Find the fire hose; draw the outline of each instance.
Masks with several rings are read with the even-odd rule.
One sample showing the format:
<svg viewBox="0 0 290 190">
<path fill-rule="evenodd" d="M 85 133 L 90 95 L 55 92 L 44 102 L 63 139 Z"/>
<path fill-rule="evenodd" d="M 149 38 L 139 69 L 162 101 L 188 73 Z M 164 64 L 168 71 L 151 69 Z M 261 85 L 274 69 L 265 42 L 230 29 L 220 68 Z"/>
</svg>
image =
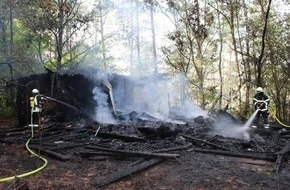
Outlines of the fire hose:
<svg viewBox="0 0 290 190">
<path fill-rule="evenodd" d="M 43 160 L 44 164 L 40 167 L 34 170 L 30 171 L 26 173 L 21 174 L 14 176 L 12 176 L 4 178 L 0 178 L 0 183 L 12 180 L 16 178 L 21 178 L 29 176 L 38 172 L 42 170 L 47 166 L 48 162 L 46 159 L 41 156 L 37 154 L 29 148 L 29 144 L 32 139 L 33 139 L 34 135 L 34 128 L 33 130 L 34 125 L 32 123 L 32 112 L 31 115 L 31 136 L 27 141 L 25 145 L 27 150 L 33 155 L 38 157 L 39 159 Z M 46 99 L 48 99 L 57 102 L 77 111 L 82 112 L 82 111 L 75 107 L 65 102 L 53 98 L 46 96 L 42 96 Z"/>
<path fill-rule="evenodd" d="M 31 127 L 31 136 L 27 141 L 25 145 L 27 150 L 33 155 L 38 157 L 40 159 L 44 161 L 44 164 L 40 167 L 34 170 L 30 171 L 29 172 L 14 176 L 3 178 L 0 179 L 0 183 L 3 182 L 12 180 L 16 178 L 21 178 L 29 176 L 38 172 L 45 168 L 47 166 L 48 162 L 46 159 L 32 151 L 29 147 L 29 144 L 31 140 L 34 136 L 34 132 L 32 124 Z"/>
<path fill-rule="evenodd" d="M 274 118 L 275 118 L 276 121 L 282 126 L 288 128 L 290 128 L 290 126 L 283 123 L 277 118 L 276 114 L 269 114 Z M 261 105 L 257 108 L 261 111 L 265 111 L 268 110 L 266 102 L 265 105 L 266 105 L 265 109 L 261 109 L 259 108 L 263 105 Z M 263 100 L 262 102 L 264 103 Z"/>
<path fill-rule="evenodd" d="M 274 118 L 275 118 L 276 121 L 282 126 L 288 128 L 290 128 L 290 126 L 283 123 L 277 118 L 275 114 L 270 115 Z"/>
</svg>

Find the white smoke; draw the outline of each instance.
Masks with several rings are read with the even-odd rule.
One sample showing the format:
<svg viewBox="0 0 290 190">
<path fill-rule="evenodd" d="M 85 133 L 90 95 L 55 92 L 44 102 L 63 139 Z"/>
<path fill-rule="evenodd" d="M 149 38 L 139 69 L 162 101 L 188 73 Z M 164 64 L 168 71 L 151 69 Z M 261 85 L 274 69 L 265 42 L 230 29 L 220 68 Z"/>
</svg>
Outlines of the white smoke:
<svg viewBox="0 0 290 190">
<path fill-rule="evenodd" d="M 183 111 L 184 117 L 188 119 L 192 119 L 195 118 L 199 116 L 204 116 L 202 117 L 206 118 L 208 117 L 208 113 L 204 110 L 203 110 L 196 105 L 191 101 L 189 100 L 185 100 L 183 103 L 182 109 Z"/>
<path fill-rule="evenodd" d="M 107 71 L 101 70 L 99 71 L 93 75 L 95 81 L 108 81 L 113 77 L 113 73 Z"/>
<path fill-rule="evenodd" d="M 136 112 L 141 114 L 144 112 L 162 121 L 170 121 L 169 115 L 170 109 L 176 105 L 177 101 L 179 106 L 178 109 L 182 117 L 188 119 L 193 119 L 199 116 L 208 117 L 208 113 L 195 105 L 192 101 L 188 100 L 181 102 L 179 87 L 177 84 L 173 84 L 170 78 L 147 77 L 145 78 L 122 77 L 118 78 L 109 73 L 103 72 L 98 72 L 98 74 L 94 76 L 95 81 L 112 81 L 112 91 L 115 111 L 119 113 L 125 113 Z M 116 121 L 113 115 L 112 106 L 110 100 L 111 100 L 107 91 L 103 91 L 100 86 L 93 89 L 94 99 L 96 101 L 97 105 L 95 109 L 95 118 L 98 122 L 107 123 L 115 123 Z M 100 85 L 100 83 L 96 85 Z"/>
<path fill-rule="evenodd" d="M 145 112 L 152 115 L 156 116 L 158 115 L 165 118 L 168 117 L 170 105 L 170 98 L 169 98 L 172 94 L 168 86 L 169 82 L 165 81 L 151 78 L 141 79 L 134 78 L 130 78 L 130 80 L 126 81 L 128 84 L 124 86 L 124 82 L 120 81 L 120 83 L 113 89 L 114 97 L 116 104 L 117 109 L 121 107 L 123 111 L 128 112 L 135 111 L 139 113 Z"/>
<path fill-rule="evenodd" d="M 109 100 L 108 94 L 107 94 L 100 89 L 99 87 L 96 87 L 93 89 L 94 99 L 97 103 L 97 105 L 95 109 L 95 120 L 101 123 L 116 123 L 116 121 L 113 116 L 112 113 L 111 109 L 110 111 L 108 100 Z"/>
<path fill-rule="evenodd" d="M 158 84 L 158 82 L 154 83 L 151 82 L 144 85 L 143 86 L 141 90 L 140 88 L 140 93 L 136 99 L 135 98 L 136 102 L 134 103 L 138 104 L 139 109 L 140 109 L 146 112 L 154 114 L 161 114 L 165 116 L 168 116 L 169 110 L 169 98 L 168 100 L 169 91 L 167 88 L 166 84 Z"/>
<path fill-rule="evenodd" d="M 221 116 L 214 124 L 215 131 L 216 133 L 225 137 L 229 137 L 238 138 L 242 139 L 249 140 L 250 136 L 249 131 L 250 130 L 249 127 L 245 126 L 244 126 L 241 124 L 237 124 L 236 122 L 229 118 Z"/>
</svg>

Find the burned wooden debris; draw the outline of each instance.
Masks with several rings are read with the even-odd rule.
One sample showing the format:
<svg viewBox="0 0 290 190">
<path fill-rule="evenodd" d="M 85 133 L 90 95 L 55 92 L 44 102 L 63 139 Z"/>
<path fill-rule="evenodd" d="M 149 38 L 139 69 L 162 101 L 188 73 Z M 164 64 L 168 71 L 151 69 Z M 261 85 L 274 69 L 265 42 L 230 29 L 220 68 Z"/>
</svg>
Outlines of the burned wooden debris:
<svg viewBox="0 0 290 190">
<path fill-rule="evenodd" d="M 27 183 L 28 182 L 19 178 L 16 178 L 15 182 L 13 183 L 8 187 L 7 188 L 6 190 L 29 190 L 29 188 Z"/>
<path fill-rule="evenodd" d="M 108 175 L 106 176 L 104 176 L 96 180 L 95 185 L 98 187 L 102 187 L 109 184 L 117 181 L 128 176 L 150 167 L 161 162 L 163 160 L 161 159 L 150 159 L 152 160 L 145 161 L 139 164 L 132 166 L 130 166 L 126 168 Z"/>
<path fill-rule="evenodd" d="M 153 158 L 164 158 L 162 159 L 169 158 L 176 158 L 180 156 L 179 154 L 172 154 L 160 153 L 156 153 L 145 151 L 135 151 L 117 150 L 111 149 L 95 146 L 86 146 L 85 148 L 96 150 L 99 150 L 107 152 L 111 152 L 121 154 L 127 156 L 136 157 Z"/>
<path fill-rule="evenodd" d="M 213 133 L 201 133 L 199 129 L 191 130 L 193 128 L 198 128 L 203 126 L 197 125 L 159 123 L 155 129 L 150 131 L 150 135 L 143 133 L 144 127 L 150 127 L 151 121 L 149 123 L 143 122 L 132 125 L 123 125 L 119 124 L 113 125 L 103 125 L 89 122 L 83 123 L 81 128 L 76 122 L 69 128 L 64 127 L 66 123 L 56 125 L 48 130 L 35 129 L 36 135 L 31 144 L 32 148 L 38 151 L 43 155 L 62 161 L 78 160 L 80 161 L 84 159 L 101 162 L 112 159 L 117 159 L 121 162 L 127 162 L 134 163 L 141 159 L 145 159 L 141 163 L 130 167 L 117 169 L 117 172 L 109 173 L 101 178 L 97 178 L 95 184 L 98 187 L 109 184 L 131 175 L 168 159 L 173 161 L 180 156 L 184 155 L 188 151 L 203 152 L 201 153 L 265 160 L 273 162 L 273 171 L 281 170 L 282 155 L 286 157 L 290 147 L 286 145 L 282 150 L 282 144 L 290 139 L 284 139 L 284 134 L 287 138 L 287 132 L 282 133 L 278 130 L 274 129 L 270 132 L 262 133 L 260 130 L 259 135 L 262 140 L 255 142 L 250 139 L 247 140 L 220 136 Z M 17 143 L 26 142 L 21 136 L 28 132 L 29 128 L 18 128 L 6 130 L 0 130 L 1 138 L 1 142 Z M 159 132 L 165 130 L 163 124 L 167 126 L 166 130 L 170 129 L 175 131 L 161 136 Z M 271 144 L 272 138 L 276 138 L 276 145 Z M 100 127 L 99 133 L 95 136 L 95 131 Z M 14 135 L 6 135 L 15 131 Z M 279 138 L 276 137 L 279 132 Z M 20 141 L 15 139 L 21 139 Z"/>
</svg>

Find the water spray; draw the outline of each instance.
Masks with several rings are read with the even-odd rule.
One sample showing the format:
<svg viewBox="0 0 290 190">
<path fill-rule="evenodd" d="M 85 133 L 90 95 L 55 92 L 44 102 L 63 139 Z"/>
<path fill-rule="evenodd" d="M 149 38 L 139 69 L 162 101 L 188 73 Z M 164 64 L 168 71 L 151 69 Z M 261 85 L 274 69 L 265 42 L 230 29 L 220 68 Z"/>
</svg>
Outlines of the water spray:
<svg viewBox="0 0 290 190">
<path fill-rule="evenodd" d="M 83 112 L 83 111 L 67 103 L 53 98 L 46 96 L 44 96 L 44 98 L 49 100 L 54 101 L 58 103 L 62 104 L 74 110 L 79 112 Z"/>
<path fill-rule="evenodd" d="M 89 117 L 90 119 L 91 117 L 91 115 L 90 115 L 86 112 L 85 111 L 74 106 L 63 101 L 53 98 L 46 96 L 44 96 L 46 99 L 59 103 L 65 106 L 74 110 L 79 113 L 81 113 Z"/>
<path fill-rule="evenodd" d="M 249 128 L 256 116 L 259 111 L 259 109 L 257 109 L 251 116 L 248 120 L 244 126 L 244 128 Z"/>
</svg>

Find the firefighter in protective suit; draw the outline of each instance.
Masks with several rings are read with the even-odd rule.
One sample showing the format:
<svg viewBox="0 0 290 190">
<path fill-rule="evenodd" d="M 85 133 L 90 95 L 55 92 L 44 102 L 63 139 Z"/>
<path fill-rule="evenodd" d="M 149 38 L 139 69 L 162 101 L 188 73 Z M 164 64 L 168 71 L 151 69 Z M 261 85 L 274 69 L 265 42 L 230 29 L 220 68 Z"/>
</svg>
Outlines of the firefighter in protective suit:
<svg viewBox="0 0 290 190">
<path fill-rule="evenodd" d="M 258 87 L 256 90 L 256 93 L 253 99 L 253 101 L 254 109 L 257 110 L 257 109 L 260 111 L 258 111 L 253 123 L 252 127 L 255 128 L 257 128 L 258 125 L 260 120 L 261 115 L 262 115 L 264 124 L 264 128 L 269 128 L 268 117 L 268 106 L 270 102 L 270 101 L 267 95 L 264 94 L 263 89 L 262 87 Z"/>
<path fill-rule="evenodd" d="M 43 95 L 40 95 L 38 89 L 33 89 L 32 92 L 33 97 L 30 97 L 31 115 L 31 126 L 36 127 L 38 127 L 40 123 L 40 114 L 42 111 L 42 106 L 44 102 L 44 98 L 45 99 Z"/>
</svg>

